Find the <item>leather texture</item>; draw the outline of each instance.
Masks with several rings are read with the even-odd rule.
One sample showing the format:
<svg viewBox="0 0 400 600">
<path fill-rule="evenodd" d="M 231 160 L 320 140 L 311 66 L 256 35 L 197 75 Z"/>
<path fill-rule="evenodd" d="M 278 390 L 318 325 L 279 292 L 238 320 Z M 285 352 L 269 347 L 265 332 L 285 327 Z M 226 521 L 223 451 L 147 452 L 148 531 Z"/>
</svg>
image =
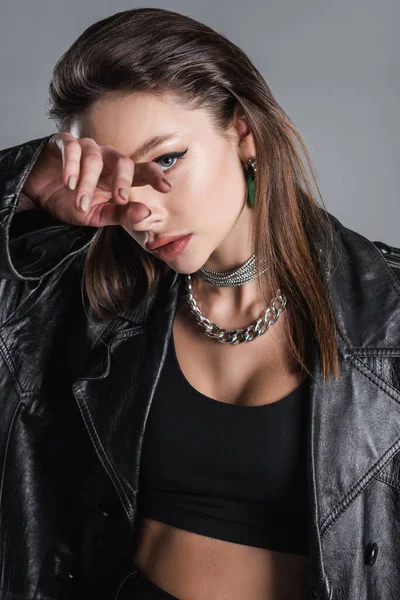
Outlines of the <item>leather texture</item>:
<svg viewBox="0 0 400 600">
<path fill-rule="evenodd" d="M 43 211 L 15 212 L 19 191 L 50 135 L 0 151 L 0 600 L 119 600 L 124 582 L 133 579 L 132 538 L 136 525 L 141 449 L 150 406 L 165 358 L 183 277 L 172 271 L 141 304 L 108 321 L 97 318 L 81 298 L 81 276 L 84 254 L 96 229 L 62 224 Z M 307 436 L 307 489 L 309 504 L 310 598 L 322 600 L 397 600 L 400 596 L 400 518 L 400 250 L 383 242 L 372 242 L 332 217 L 337 245 L 332 262 L 325 264 L 339 328 L 338 341 L 341 378 L 323 381 L 317 347 L 313 348 L 310 408 Z M 321 261 L 325 262 L 324 246 L 320 244 Z"/>
</svg>

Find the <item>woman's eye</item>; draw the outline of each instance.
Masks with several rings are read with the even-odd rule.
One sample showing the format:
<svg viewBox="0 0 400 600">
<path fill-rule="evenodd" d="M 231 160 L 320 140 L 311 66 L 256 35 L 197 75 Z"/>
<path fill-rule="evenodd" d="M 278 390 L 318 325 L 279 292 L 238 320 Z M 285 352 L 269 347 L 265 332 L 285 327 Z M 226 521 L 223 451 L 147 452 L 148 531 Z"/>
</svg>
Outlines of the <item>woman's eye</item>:
<svg viewBox="0 0 400 600">
<path fill-rule="evenodd" d="M 167 157 L 163 157 L 163 158 L 156 161 L 162 168 L 170 169 L 171 168 L 177 163 L 175 162 L 172 165 L 172 161 L 177 161 L 178 160 L 177 157 L 169 156 Z"/>
<path fill-rule="evenodd" d="M 182 158 L 186 154 L 188 149 L 184 150 L 186 151 L 181 152 L 177 152 L 166 154 L 154 160 L 156 162 L 160 165 L 163 170 L 170 170 L 176 166 L 178 160 Z"/>
</svg>

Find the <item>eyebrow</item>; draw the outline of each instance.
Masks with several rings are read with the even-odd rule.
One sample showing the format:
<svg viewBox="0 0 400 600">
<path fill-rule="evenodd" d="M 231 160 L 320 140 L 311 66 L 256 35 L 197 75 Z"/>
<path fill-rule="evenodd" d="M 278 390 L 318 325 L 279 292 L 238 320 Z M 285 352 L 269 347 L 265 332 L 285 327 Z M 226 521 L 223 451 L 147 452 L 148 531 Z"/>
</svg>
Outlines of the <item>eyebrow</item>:
<svg viewBox="0 0 400 600">
<path fill-rule="evenodd" d="M 156 136 L 153 138 L 147 141 L 140 147 L 136 151 L 131 157 L 134 162 L 140 162 L 140 159 L 160 145 L 170 139 L 178 135 L 178 131 L 173 133 L 160 136 Z"/>
</svg>

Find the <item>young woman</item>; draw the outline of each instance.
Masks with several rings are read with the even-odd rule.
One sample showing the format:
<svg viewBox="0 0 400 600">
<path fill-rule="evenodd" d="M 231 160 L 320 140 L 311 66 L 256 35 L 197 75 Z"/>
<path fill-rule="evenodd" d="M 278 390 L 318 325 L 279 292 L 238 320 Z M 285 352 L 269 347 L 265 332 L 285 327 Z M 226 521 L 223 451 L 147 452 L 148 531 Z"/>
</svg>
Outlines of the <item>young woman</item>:
<svg viewBox="0 0 400 600">
<path fill-rule="evenodd" d="M 0 516 L 0 600 L 23 598 L 233 600 L 395 598 L 400 589 L 398 560 L 392 553 L 397 523 L 400 412 L 392 399 L 400 401 L 399 363 L 400 253 L 396 248 L 372 242 L 345 227 L 317 203 L 318 184 L 302 139 L 253 64 L 240 49 L 222 35 L 188 17 L 170 11 L 144 8 L 121 12 L 88 27 L 57 63 L 51 83 L 49 116 L 57 121 L 57 133 L 0 152 L 1 241 L 0 380 L 2 394 Z"/>
</svg>

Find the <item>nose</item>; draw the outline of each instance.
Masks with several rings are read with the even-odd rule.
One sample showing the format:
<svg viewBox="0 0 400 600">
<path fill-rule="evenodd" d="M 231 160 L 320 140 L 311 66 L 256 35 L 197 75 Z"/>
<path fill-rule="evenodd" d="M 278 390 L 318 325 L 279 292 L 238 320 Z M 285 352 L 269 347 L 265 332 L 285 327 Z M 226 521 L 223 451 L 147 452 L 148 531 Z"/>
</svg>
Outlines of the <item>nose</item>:
<svg viewBox="0 0 400 600">
<path fill-rule="evenodd" d="M 149 227 L 149 220 L 152 214 L 150 209 L 144 204 L 137 202 L 132 202 L 129 207 L 130 209 L 126 219 L 127 224 L 134 230 L 139 231 L 143 231 Z"/>
<path fill-rule="evenodd" d="M 144 231 L 150 229 L 153 223 L 164 219 L 166 215 L 165 193 L 158 191 L 149 185 L 138 188 L 131 188 L 130 193 L 130 199 L 128 212 L 129 214 L 129 226 L 136 231 Z"/>
</svg>

